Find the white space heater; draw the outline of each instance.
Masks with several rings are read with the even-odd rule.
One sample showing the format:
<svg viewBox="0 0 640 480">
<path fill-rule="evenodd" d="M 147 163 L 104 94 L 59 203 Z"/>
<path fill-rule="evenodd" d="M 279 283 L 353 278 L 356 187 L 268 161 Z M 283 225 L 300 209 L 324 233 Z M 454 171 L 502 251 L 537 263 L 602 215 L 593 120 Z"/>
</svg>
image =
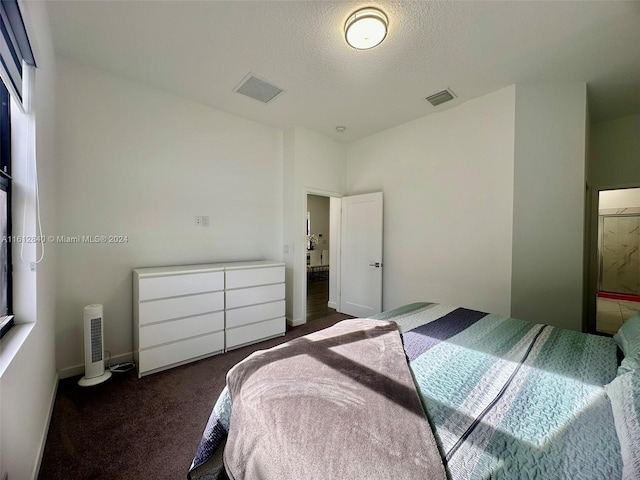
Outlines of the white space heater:
<svg viewBox="0 0 640 480">
<path fill-rule="evenodd" d="M 89 386 L 96 385 L 105 381 L 110 378 L 112 374 L 109 370 L 105 371 L 104 364 L 103 331 L 103 306 L 99 304 L 92 304 L 84 307 L 84 346 L 85 368 L 85 375 L 77 382 L 81 386 Z"/>
</svg>

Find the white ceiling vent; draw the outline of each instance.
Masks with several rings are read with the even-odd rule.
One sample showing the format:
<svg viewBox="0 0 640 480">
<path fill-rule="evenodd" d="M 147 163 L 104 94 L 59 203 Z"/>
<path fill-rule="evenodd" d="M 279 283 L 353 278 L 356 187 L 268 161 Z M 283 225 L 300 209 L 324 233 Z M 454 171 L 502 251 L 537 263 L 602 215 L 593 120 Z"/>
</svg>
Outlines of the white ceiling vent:
<svg viewBox="0 0 640 480">
<path fill-rule="evenodd" d="M 430 102 L 434 107 L 454 99 L 457 96 L 448 88 L 444 90 L 427 97 L 426 96 L 426 100 Z"/>
<path fill-rule="evenodd" d="M 283 89 L 271 84 L 264 80 L 256 76 L 252 73 L 250 73 L 232 90 L 264 103 L 267 103 L 284 91 Z"/>
</svg>

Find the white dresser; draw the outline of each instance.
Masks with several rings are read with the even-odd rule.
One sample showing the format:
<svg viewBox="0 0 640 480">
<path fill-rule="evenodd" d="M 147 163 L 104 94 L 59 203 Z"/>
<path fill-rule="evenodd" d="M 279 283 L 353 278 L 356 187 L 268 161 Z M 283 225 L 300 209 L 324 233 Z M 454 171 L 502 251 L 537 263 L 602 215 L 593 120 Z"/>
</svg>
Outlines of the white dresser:
<svg viewBox="0 0 640 480">
<path fill-rule="evenodd" d="M 286 329 L 285 304 L 284 264 L 267 261 L 259 261 L 147 268 L 135 269 L 133 282 L 134 308 L 134 356 L 140 377 L 152 373 L 265 339 L 284 334 Z"/>
<path fill-rule="evenodd" d="M 272 337 L 284 334 L 286 329 L 285 310 L 285 267 L 283 263 L 266 262 L 244 262 L 229 264 L 225 264 L 225 343 L 226 349 L 231 349 Z"/>
<path fill-rule="evenodd" d="M 134 322 L 134 354 L 139 376 L 151 373 L 207 356 L 224 351 L 224 269 L 214 265 L 194 265 L 186 266 L 147 268 L 135 269 L 133 282 Z"/>
</svg>

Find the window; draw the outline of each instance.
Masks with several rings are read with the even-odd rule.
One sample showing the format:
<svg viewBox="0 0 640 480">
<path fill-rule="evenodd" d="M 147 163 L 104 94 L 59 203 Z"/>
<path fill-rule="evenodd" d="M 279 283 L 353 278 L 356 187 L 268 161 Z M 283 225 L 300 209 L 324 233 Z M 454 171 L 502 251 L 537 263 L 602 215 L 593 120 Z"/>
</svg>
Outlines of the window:
<svg viewBox="0 0 640 480">
<path fill-rule="evenodd" d="M 11 192 L 11 132 L 9 92 L 2 82 L 0 82 L 0 338 L 13 325 L 12 306 L 12 282 L 11 259 L 11 210 L 10 206 Z"/>
<path fill-rule="evenodd" d="M 0 0 L 0 76 L 2 80 L 0 84 L 0 338 L 10 329 L 13 323 L 12 307 L 11 218 L 11 145 L 10 96 L 23 111 L 28 110 L 29 101 L 28 82 L 25 70 L 30 71 L 36 66 L 34 57 L 17 0 Z"/>
<path fill-rule="evenodd" d="M 24 106 L 24 86 L 23 77 L 24 73 L 23 62 L 28 65 L 35 66 L 35 61 L 22 16 L 17 0 L 1 0 L 0 5 L 0 53 L 2 78 L 15 100 Z"/>
</svg>

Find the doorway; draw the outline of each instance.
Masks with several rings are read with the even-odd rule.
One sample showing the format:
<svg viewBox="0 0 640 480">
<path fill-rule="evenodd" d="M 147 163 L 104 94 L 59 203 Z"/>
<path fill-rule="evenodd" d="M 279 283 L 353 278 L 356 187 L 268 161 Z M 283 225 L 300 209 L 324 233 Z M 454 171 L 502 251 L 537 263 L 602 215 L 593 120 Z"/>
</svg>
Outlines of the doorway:
<svg viewBox="0 0 640 480">
<path fill-rule="evenodd" d="M 330 306 L 331 277 L 330 273 L 332 244 L 331 239 L 332 230 L 331 197 L 313 194 L 307 194 L 306 241 L 306 263 L 307 267 L 306 280 L 306 322 L 326 317 L 336 313 L 336 309 Z"/>
<path fill-rule="evenodd" d="M 596 318 L 596 331 L 614 335 L 625 321 L 640 310 L 640 188 L 626 188 L 624 189 L 601 190 L 598 194 L 598 221 L 597 258 L 598 276 Z"/>
<path fill-rule="evenodd" d="M 349 196 L 305 187 L 303 202 L 300 219 L 300 244 L 304 246 L 301 253 L 295 255 L 296 272 L 303 275 L 294 275 L 294 313 L 298 304 L 302 306 L 298 319 L 302 322 L 292 321 L 292 327 L 304 323 L 308 320 L 307 309 L 307 280 L 318 271 L 325 276 L 328 262 L 328 277 L 325 284 L 328 291 L 327 311 L 329 315 L 335 312 L 348 314 L 354 316 L 364 316 L 357 313 L 352 313 L 345 305 L 360 301 L 360 306 L 372 315 L 381 311 L 382 305 L 382 240 L 383 236 L 382 223 L 382 192 Z M 314 196 L 329 198 L 329 223 L 328 240 L 320 241 L 325 238 L 325 232 L 316 229 L 313 217 L 306 205 Z M 315 269 L 307 265 L 307 258 L 311 264 L 311 250 L 307 249 L 305 244 L 312 240 L 306 236 L 316 234 L 317 241 L 313 251 L 319 248 L 321 268 Z M 346 208 L 352 213 L 345 216 L 343 212 L 345 205 L 367 204 L 371 206 L 363 211 L 359 208 Z M 364 269 L 368 271 L 368 278 L 359 281 L 353 277 Z M 324 309 L 325 293 L 318 303 Z M 327 250 L 323 264 L 322 250 Z M 349 268 L 343 269 L 345 258 Z M 348 238 L 343 249 L 343 237 Z M 328 250 L 324 247 L 328 241 Z M 318 257 L 316 252 L 315 256 L 317 264 Z M 344 285 L 351 288 L 343 289 Z"/>
</svg>

